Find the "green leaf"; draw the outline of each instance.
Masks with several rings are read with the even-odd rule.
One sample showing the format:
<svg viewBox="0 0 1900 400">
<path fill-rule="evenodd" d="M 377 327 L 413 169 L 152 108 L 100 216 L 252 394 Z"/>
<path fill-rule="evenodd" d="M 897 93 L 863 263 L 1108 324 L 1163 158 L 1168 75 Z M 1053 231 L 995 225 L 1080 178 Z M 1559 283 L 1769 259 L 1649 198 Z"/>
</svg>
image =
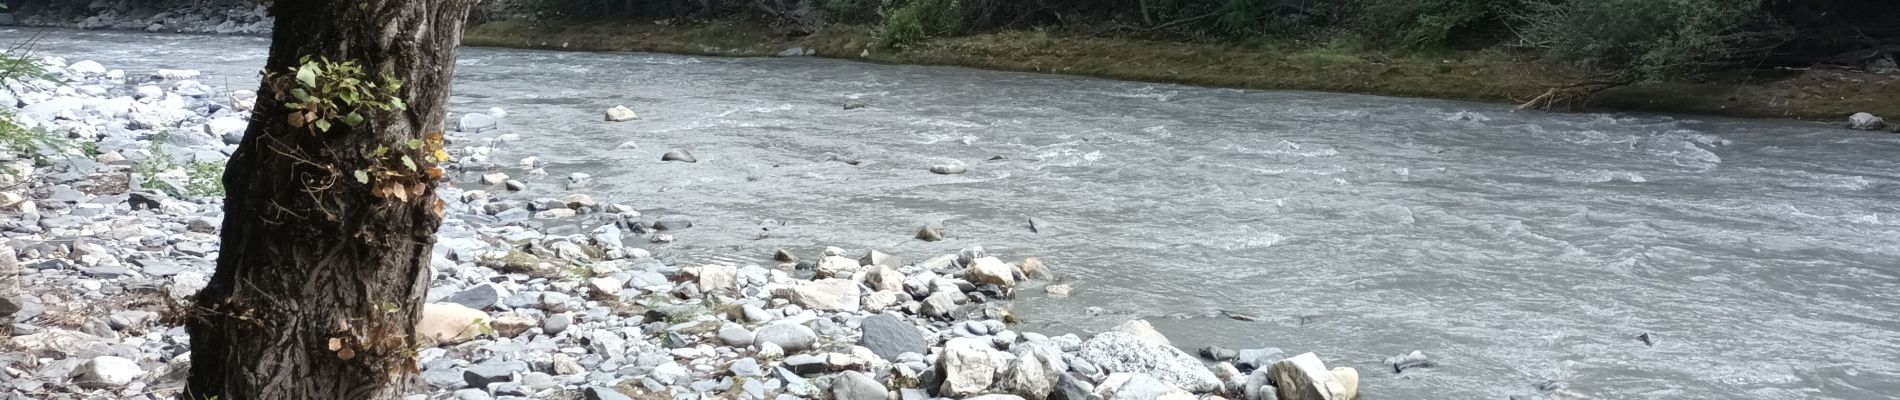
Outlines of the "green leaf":
<svg viewBox="0 0 1900 400">
<path fill-rule="evenodd" d="M 379 146 L 372 151 L 372 156 L 381 156 L 387 153 L 390 149 L 386 146 Z"/>
<path fill-rule="evenodd" d="M 362 117 L 359 113 L 352 111 L 344 117 L 344 123 L 353 127 L 358 126 L 364 121 L 364 117 Z"/>
<path fill-rule="evenodd" d="M 400 111 L 406 109 L 406 103 L 399 97 L 390 97 L 390 106 L 393 110 Z"/>
<path fill-rule="evenodd" d="M 412 149 L 420 149 L 423 145 L 423 141 L 419 139 L 410 139 L 405 143 Z"/>
<path fill-rule="evenodd" d="M 298 101 L 303 102 L 310 102 L 313 100 L 304 89 L 300 88 L 292 88 L 291 93 Z"/>
<path fill-rule="evenodd" d="M 323 132 L 327 132 L 331 125 L 328 119 L 318 119 L 315 124 L 319 131 Z"/>
<path fill-rule="evenodd" d="M 293 110 L 301 110 L 305 108 L 304 104 L 295 102 L 289 102 L 291 103 L 286 103 L 286 107 Z"/>
<path fill-rule="evenodd" d="M 315 65 L 308 64 L 303 68 L 299 68 L 296 77 L 296 79 L 306 87 L 316 87 L 316 74 L 314 66 Z"/>
<path fill-rule="evenodd" d="M 414 171 L 418 169 L 417 165 L 409 156 L 405 155 L 400 159 L 409 170 Z"/>
<path fill-rule="evenodd" d="M 359 170 L 354 171 L 354 176 L 356 180 L 360 183 L 365 184 L 369 184 L 369 176 L 366 170 Z"/>
</svg>

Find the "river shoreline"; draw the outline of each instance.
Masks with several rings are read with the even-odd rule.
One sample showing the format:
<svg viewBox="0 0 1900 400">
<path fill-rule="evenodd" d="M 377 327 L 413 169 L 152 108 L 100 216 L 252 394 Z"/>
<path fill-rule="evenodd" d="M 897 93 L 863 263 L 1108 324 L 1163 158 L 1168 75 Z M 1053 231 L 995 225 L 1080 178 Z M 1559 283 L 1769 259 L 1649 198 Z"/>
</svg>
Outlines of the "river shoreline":
<svg viewBox="0 0 1900 400">
<path fill-rule="evenodd" d="M 811 56 L 886 64 L 955 66 L 1008 71 L 1065 74 L 1135 81 L 1263 90 L 1299 90 L 1516 104 L 1579 76 L 1576 72 L 1502 54 L 1466 52 L 1428 56 L 1394 56 L 1347 47 L 1324 45 L 1238 45 L 1174 42 L 1108 37 L 1088 37 L 1038 31 L 1014 31 L 935 38 L 903 51 L 875 47 L 873 26 L 834 25 L 802 37 L 760 24 L 725 20 L 696 22 L 631 22 L 501 21 L 472 26 L 465 33 L 464 43 L 471 46 L 593 52 L 649 52 L 732 57 Z M 1900 116 L 1900 74 L 1879 74 L 1839 69 L 1727 71 L 1714 74 L 1705 82 L 1668 82 L 1621 87 L 1599 93 L 1578 111 L 1622 111 L 1837 122 L 1859 111 L 1881 116 Z"/>
</svg>

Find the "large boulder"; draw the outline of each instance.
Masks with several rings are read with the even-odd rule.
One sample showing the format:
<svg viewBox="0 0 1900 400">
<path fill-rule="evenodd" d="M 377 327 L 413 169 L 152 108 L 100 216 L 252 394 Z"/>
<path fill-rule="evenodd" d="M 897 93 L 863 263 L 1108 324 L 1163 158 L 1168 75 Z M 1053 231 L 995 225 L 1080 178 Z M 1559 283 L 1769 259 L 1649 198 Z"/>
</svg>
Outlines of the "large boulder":
<svg viewBox="0 0 1900 400">
<path fill-rule="evenodd" d="M 998 368 L 991 346 L 992 341 L 988 338 L 955 338 L 946 342 L 938 359 L 938 370 L 944 375 L 939 395 L 951 397 L 965 397 L 985 392 L 993 383 Z"/>
<path fill-rule="evenodd" d="M 1142 338 L 1121 331 L 1110 331 L 1098 335 L 1084 343 L 1078 356 L 1083 359 L 1107 371 L 1145 374 L 1162 381 L 1196 393 L 1212 391 L 1222 386 L 1219 379 L 1192 356 L 1174 347 L 1154 343 Z"/>
<path fill-rule="evenodd" d="M 1882 118 L 1869 113 L 1861 112 L 1849 116 L 1848 125 L 1849 129 L 1864 130 L 1878 130 L 1883 129 L 1887 126 Z"/>
<path fill-rule="evenodd" d="M 454 303 L 430 303 L 424 305 L 421 317 L 416 326 L 416 335 L 442 343 L 458 343 L 473 339 L 482 333 L 489 317 L 485 312 Z"/>
<path fill-rule="evenodd" d="M 920 331 L 915 327 L 892 314 L 878 314 L 863 319 L 861 323 L 862 335 L 859 343 L 881 358 L 888 360 L 897 360 L 899 355 L 907 352 L 921 354 L 928 354 L 928 347 Z"/>
<path fill-rule="evenodd" d="M 67 70 L 75 75 L 82 77 L 99 77 L 105 75 L 107 71 L 103 65 L 93 60 L 82 60 L 67 66 Z"/>
<path fill-rule="evenodd" d="M 1308 352 L 1285 359 L 1275 363 L 1268 368 L 1268 377 L 1274 382 L 1279 399 L 1286 400 L 1352 400 L 1344 385 L 1336 380 L 1333 372 L 1327 369 L 1321 360 L 1313 353 Z M 1356 371 L 1352 377 L 1356 381 Z"/>
</svg>

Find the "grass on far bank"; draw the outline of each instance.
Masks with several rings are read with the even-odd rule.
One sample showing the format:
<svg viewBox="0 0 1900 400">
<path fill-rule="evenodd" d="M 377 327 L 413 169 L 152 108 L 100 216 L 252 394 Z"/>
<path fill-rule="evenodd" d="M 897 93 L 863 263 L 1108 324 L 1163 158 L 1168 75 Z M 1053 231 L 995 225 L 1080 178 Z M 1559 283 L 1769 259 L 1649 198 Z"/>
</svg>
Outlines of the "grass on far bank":
<svg viewBox="0 0 1900 400">
<path fill-rule="evenodd" d="M 876 47 L 874 27 L 835 24 L 810 35 L 796 35 L 765 25 L 737 20 L 695 21 L 557 22 L 495 21 L 468 28 L 464 43 L 475 46 L 596 51 L 635 51 L 725 56 L 770 56 L 792 46 L 813 49 L 818 56 L 883 63 L 962 66 L 988 69 L 1081 75 L 1127 80 L 1239 88 L 1308 90 L 1508 103 L 1520 102 L 1580 76 L 1577 71 L 1545 65 L 1502 51 L 1397 54 L 1370 50 L 1349 41 L 1306 43 L 1268 40 L 1234 43 L 1197 43 L 1069 34 L 1043 31 L 1013 31 L 933 38 L 901 50 Z M 1592 100 L 1593 109 L 1824 120 L 1839 120 L 1857 111 L 1900 119 L 1900 75 L 1883 75 L 1841 70 L 1742 71 L 1717 74 L 1705 82 L 1673 82 L 1623 87 L 1600 93 Z"/>
</svg>

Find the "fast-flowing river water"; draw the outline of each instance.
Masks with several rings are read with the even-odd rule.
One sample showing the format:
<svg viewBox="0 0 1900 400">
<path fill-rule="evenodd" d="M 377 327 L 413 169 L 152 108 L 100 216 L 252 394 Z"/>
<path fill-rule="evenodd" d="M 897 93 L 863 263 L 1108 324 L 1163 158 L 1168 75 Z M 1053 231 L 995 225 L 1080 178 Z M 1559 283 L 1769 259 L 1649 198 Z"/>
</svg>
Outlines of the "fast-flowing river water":
<svg viewBox="0 0 1900 400">
<path fill-rule="evenodd" d="M 1028 330 L 1050 333 L 1099 331 L 1131 318 L 1148 318 L 1180 346 L 1279 347 L 1293 353 L 1316 350 L 1330 365 L 1359 367 L 1367 399 L 1491 399 L 1547 397 L 1537 386 L 1552 379 L 1599 399 L 1889 399 L 1900 387 L 1900 136 L 1849 131 L 1816 123 L 1678 116 L 1512 112 L 1500 105 L 1308 92 L 1233 90 L 941 67 L 890 66 L 821 59 L 736 59 L 647 54 L 573 53 L 472 48 L 463 50 L 455 79 L 453 111 L 508 110 L 499 132 L 522 137 L 499 150 L 498 159 L 538 156 L 551 175 L 529 180 L 531 196 L 565 196 L 560 180 L 573 171 L 591 174 L 600 182 L 584 192 L 652 214 L 689 216 L 697 224 L 660 252 L 690 259 L 761 262 L 780 246 L 809 254 L 827 245 L 920 257 L 978 244 L 1007 257 L 1039 256 L 1076 290 L 1071 298 L 1049 298 L 1027 289 L 1015 305 Z M 212 87 L 252 90 L 267 47 L 266 39 L 57 31 L 37 43 L 40 54 L 96 60 L 141 76 L 159 68 L 200 68 Z M 1395 374 L 1379 364 L 1384 357 L 1421 349 L 1440 366 Z M 632 107 L 641 121 L 602 123 L 601 111 L 618 103 Z M 929 244 L 911 237 L 925 223 L 940 224 L 949 239 Z M 926 168 L 948 162 L 968 165 L 967 175 L 934 175 Z M 698 163 L 660 162 L 661 153 L 689 148 Z M 827 152 L 862 161 L 858 166 L 827 160 Z M 1229 319 L 1222 312 L 1256 315 L 1256 322 Z M 21 41 L 29 32 L 11 30 L 0 40 Z M 1030 217 L 1048 225 L 1032 233 Z M 868 106 L 844 111 L 848 99 Z"/>
</svg>

